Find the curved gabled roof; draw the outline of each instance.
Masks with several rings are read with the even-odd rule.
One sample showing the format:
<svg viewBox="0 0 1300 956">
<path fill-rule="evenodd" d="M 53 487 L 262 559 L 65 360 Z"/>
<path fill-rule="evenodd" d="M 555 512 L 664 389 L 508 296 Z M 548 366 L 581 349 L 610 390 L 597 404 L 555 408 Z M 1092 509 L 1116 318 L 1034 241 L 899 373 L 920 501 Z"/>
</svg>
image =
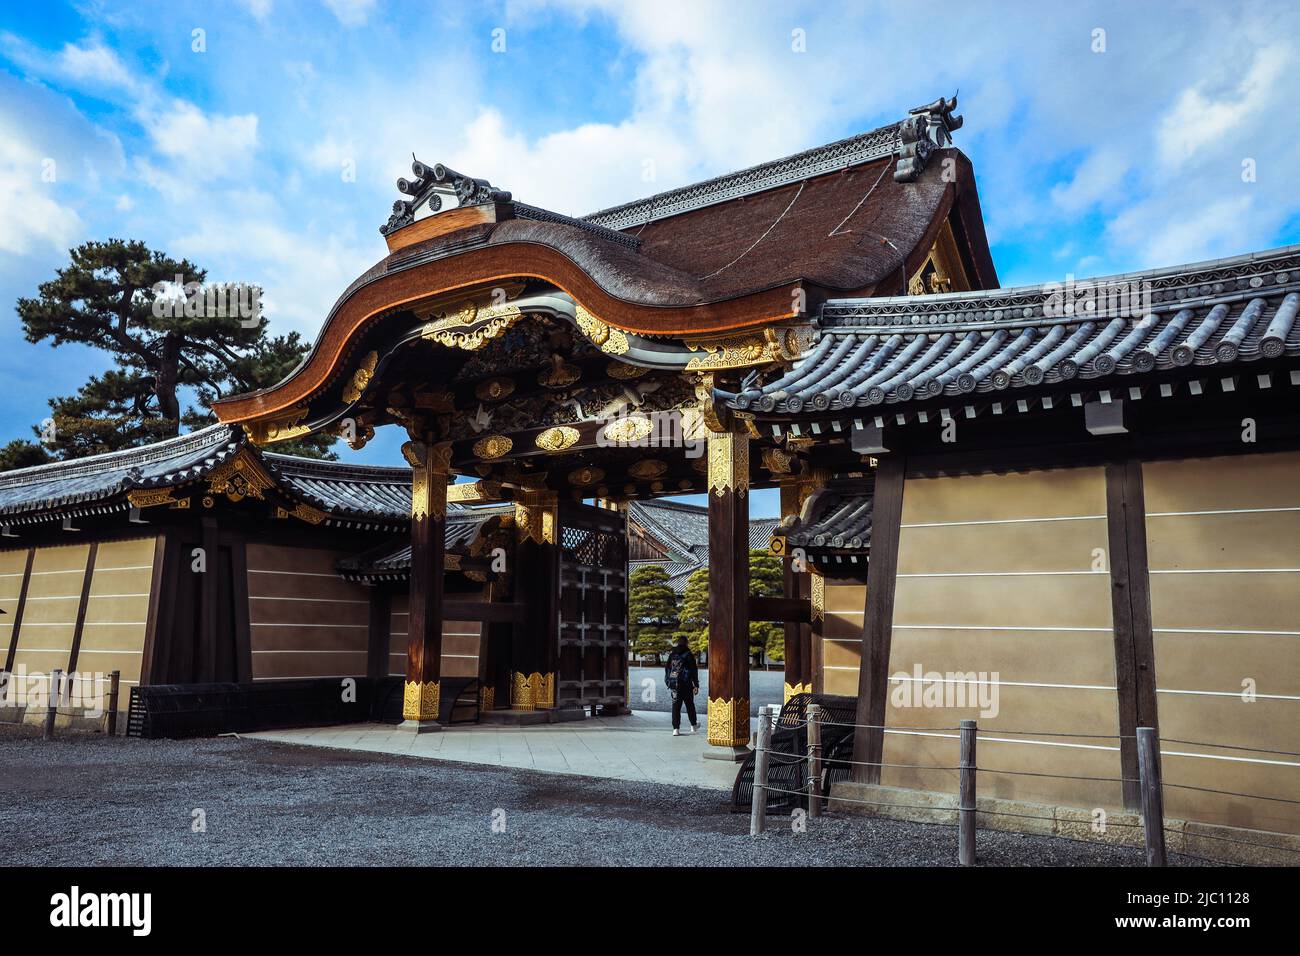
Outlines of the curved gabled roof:
<svg viewBox="0 0 1300 956">
<path fill-rule="evenodd" d="M 738 394 L 716 393 L 729 407 L 780 416 L 830 410 L 914 404 L 947 396 L 1004 392 L 1079 379 L 1120 381 L 1183 367 L 1236 367 L 1263 359 L 1300 355 L 1300 245 L 1255 254 L 1062 284 L 938 295 L 826 301 L 819 316 L 820 340 L 786 374 Z"/>
</svg>

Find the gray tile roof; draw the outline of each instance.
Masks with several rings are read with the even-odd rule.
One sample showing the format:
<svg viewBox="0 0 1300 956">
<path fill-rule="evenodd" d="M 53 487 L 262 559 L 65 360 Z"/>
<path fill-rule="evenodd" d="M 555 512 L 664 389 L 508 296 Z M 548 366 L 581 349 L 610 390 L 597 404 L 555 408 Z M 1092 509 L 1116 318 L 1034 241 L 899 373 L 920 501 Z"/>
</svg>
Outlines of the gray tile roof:
<svg viewBox="0 0 1300 956">
<path fill-rule="evenodd" d="M 108 509 L 105 505 L 122 497 L 128 490 L 179 484 L 199 478 L 234 455 L 242 445 L 242 431 L 226 425 L 213 425 L 194 432 L 147 446 L 68 461 L 61 461 L 0 473 L 0 516 L 15 524 L 48 518 L 50 512 L 68 515 L 87 514 Z"/>
<path fill-rule="evenodd" d="M 798 547 L 811 551 L 825 550 L 864 553 L 870 548 L 872 519 L 872 499 L 871 495 L 827 488 L 817 491 L 807 501 L 801 515 L 794 519 L 785 530 L 787 549 Z"/>
<path fill-rule="evenodd" d="M 402 580 L 408 579 L 411 561 L 411 546 L 409 538 L 403 535 L 359 554 L 340 559 L 336 564 L 338 571 L 350 579 L 373 580 L 377 579 Z M 511 502 L 484 506 L 468 506 L 453 504 L 448 506 L 445 536 L 445 547 L 448 552 L 465 555 L 490 519 L 507 514 L 513 514 L 514 506 Z"/>
<path fill-rule="evenodd" d="M 708 516 L 706 507 L 662 500 L 652 500 L 641 502 L 631 502 L 628 515 L 669 552 L 669 560 L 640 559 L 629 562 L 630 570 L 646 565 L 659 565 L 665 568 L 669 576 L 669 585 L 679 594 L 683 592 L 693 572 L 708 565 Z M 752 519 L 749 523 L 749 545 L 751 550 L 767 551 L 772 534 L 778 524 L 778 518 Z"/>
<path fill-rule="evenodd" d="M 246 446 L 244 431 L 231 425 L 217 424 L 178 437 L 142 447 L 0 473 L 0 520 L 12 524 L 32 523 L 66 515 L 76 516 L 127 509 L 126 494 L 131 490 L 185 485 L 203 478 Z M 332 522 L 408 522 L 410 505 L 410 469 L 360 466 L 271 453 L 252 448 L 285 493 L 328 513 Z"/>
<path fill-rule="evenodd" d="M 714 393 L 732 408 L 781 415 L 884 406 L 904 406 L 947 397 L 1005 392 L 1078 380 L 1128 380 L 1157 372 L 1206 366 L 1232 368 L 1266 359 L 1300 356 L 1300 245 L 1244 256 L 1064 284 L 925 296 L 828 300 L 817 318 L 821 339 L 785 375 L 737 393 Z M 1082 293 L 1094 289 L 1091 310 Z"/>
</svg>

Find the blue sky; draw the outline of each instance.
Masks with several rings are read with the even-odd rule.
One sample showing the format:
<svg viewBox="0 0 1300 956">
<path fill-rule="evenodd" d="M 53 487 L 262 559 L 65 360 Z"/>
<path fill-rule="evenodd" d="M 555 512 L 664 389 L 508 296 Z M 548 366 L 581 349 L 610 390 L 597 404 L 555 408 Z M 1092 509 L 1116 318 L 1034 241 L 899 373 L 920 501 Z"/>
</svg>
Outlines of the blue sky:
<svg viewBox="0 0 1300 956">
<path fill-rule="evenodd" d="M 29 436 L 52 394 L 69 394 L 104 363 L 99 354 L 25 343 L 12 304 L 64 264 L 68 247 L 92 238 L 133 237 L 207 267 L 211 279 L 262 284 L 273 330 L 296 329 L 313 338 L 336 295 L 385 251 L 378 233 L 412 153 L 490 180 L 527 201 L 576 215 L 893 122 L 914 106 L 959 89 L 966 124 L 955 140 L 974 162 L 994 256 L 1004 286 L 1131 270 L 1300 242 L 1300 151 L 1293 119 L 1300 15 L 1291 3 L 925 3 L 553 2 L 435 4 L 378 0 L 221 0 L 209 3 L 5 3 L 0 13 L 0 440 Z M 353 458 L 396 461 L 398 436 L 383 435 Z M 757 495 L 756 510 L 774 511 L 772 495 Z"/>
</svg>

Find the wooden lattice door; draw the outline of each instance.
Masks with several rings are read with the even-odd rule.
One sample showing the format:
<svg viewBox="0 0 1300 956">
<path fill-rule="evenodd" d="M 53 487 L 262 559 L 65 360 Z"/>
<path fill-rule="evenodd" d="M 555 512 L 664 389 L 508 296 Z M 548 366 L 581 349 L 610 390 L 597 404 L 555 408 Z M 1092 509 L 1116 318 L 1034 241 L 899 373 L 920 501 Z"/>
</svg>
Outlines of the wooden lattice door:
<svg viewBox="0 0 1300 956">
<path fill-rule="evenodd" d="M 578 504 L 563 505 L 560 512 L 561 536 L 559 670 L 556 691 L 556 708 L 599 706 L 610 709 L 627 707 L 627 552 L 626 519 L 622 513 Z"/>
</svg>

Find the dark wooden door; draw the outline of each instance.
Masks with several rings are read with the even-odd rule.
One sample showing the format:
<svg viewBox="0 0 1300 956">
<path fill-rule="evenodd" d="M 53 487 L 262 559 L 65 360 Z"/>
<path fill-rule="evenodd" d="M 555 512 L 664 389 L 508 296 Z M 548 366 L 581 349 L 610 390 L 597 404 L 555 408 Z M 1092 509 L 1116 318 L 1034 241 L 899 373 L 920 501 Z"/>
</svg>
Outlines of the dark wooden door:
<svg viewBox="0 0 1300 956">
<path fill-rule="evenodd" d="M 579 504 L 565 504 L 560 507 L 560 612 L 559 667 L 556 691 L 556 708 L 596 706 L 624 708 L 627 704 L 627 551 L 626 518 L 623 513 Z"/>
</svg>

